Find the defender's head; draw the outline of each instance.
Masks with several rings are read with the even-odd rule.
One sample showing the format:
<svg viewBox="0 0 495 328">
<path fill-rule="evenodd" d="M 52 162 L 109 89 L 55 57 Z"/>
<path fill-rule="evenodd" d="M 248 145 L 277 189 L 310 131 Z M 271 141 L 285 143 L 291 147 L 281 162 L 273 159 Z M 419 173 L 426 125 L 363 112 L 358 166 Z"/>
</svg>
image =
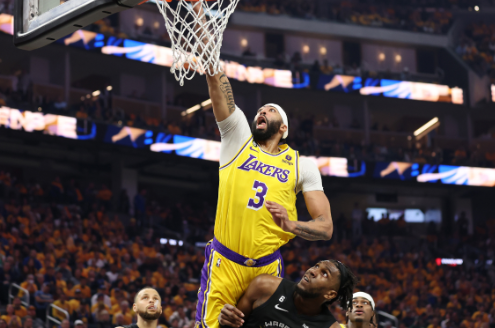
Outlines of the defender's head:
<svg viewBox="0 0 495 328">
<path fill-rule="evenodd" d="M 160 295 L 154 288 L 150 287 L 146 287 L 140 290 L 139 290 L 134 299 L 133 310 L 136 313 L 143 319 L 149 321 L 157 320 L 160 316 L 162 312 L 161 299 Z"/>
<path fill-rule="evenodd" d="M 289 130 L 289 123 L 287 115 L 283 109 L 279 105 L 273 104 L 266 104 L 259 109 L 252 123 L 252 127 L 251 128 L 254 140 L 258 142 L 265 141 L 277 135 L 279 141 L 284 142 L 287 138 Z"/>
<path fill-rule="evenodd" d="M 340 299 L 340 304 L 342 308 L 347 309 L 350 307 L 350 302 L 352 299 L 352 293 L 357 280 L 353 273 L 344 265 L 341 262 L 334 260 L 319 261 L 315 266 L 307 270 L 301 281 L 296 286 L 296 293 L 305 298 L 309 298 L 320 299 L 322 304 L 326 302 L 330 304 Z"/>
<path fill-rule="evenodd" d="M 372 323 L 373 318 L 374 314 L 375 304 L 373 298 L 369 294 L 362 292 L 358 292 L 353 294 L 352 304 L 352 308 L 347 311 L 346 315 L 348 318 L 348 322 L 355 322 Z"/>
</svg>

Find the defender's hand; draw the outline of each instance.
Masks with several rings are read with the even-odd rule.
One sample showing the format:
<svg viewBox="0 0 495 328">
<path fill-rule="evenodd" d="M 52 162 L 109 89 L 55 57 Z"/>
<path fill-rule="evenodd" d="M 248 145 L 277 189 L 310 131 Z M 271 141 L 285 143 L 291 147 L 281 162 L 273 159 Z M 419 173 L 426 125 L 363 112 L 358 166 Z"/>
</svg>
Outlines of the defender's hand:
<svg viewBox="0 0 495 328">
<path fill-rule="evenodd" d="M 221 326 L 228 326 L 236 328 L 240 327 L 243 325 L 244 321 L 243 319 L 244 315 L 241 311 L 234 306 L 229 304 L 225 304 L 221 311 L 220 316 L 219 314 L 218 320 Z"/>
<path fill-rule="evenodd" d="M 294 222 L 290 221 L 288 215 L 287 210 L 282 206 L 274 202 L 266 200 L 265 205 L 269 212 L 270 212 L 275 223 L 283 230 L 287 232 L 292 232 L 294 228 Z"/>
</svg>

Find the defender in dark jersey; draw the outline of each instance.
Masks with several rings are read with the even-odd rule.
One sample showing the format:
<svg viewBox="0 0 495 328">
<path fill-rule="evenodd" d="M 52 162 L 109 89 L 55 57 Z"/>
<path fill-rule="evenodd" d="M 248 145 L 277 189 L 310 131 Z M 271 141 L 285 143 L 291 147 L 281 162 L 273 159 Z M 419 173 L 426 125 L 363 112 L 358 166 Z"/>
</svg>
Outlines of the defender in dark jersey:
<svg viewBox="0 0 495 328">
<path fill-rule="evenodd" d="M 256 328 L 335 328 L 339 328 L 339 325 L 329 310 L 327 305 L 339 300 L 342 308 L 346 310 L 352 307 L 352 293 L 357 280 L 351 271 L 339 261 L 329 260 L 317 263 L 314 267 L 307 270 L 301 281 L 297 284 L 285 279 L 281 279 L 270 275 L 261 275 L 255 278 L 239 301 L 237 307 L 227 304 L 222 308 L 219 318 L 220 326 Z"/>
<path fill-rule="evenodd" d="M 129 325 L 117 327 L 115 328 L 157 328 L 158 324 L 158 319 L 162 313 L 161 298 L 157 290 L 151 287 L 145 287 L 139 291 L 136 295 L 134 299 L 133 310 L 137 315 L 137 323 Z"/>
</svg>

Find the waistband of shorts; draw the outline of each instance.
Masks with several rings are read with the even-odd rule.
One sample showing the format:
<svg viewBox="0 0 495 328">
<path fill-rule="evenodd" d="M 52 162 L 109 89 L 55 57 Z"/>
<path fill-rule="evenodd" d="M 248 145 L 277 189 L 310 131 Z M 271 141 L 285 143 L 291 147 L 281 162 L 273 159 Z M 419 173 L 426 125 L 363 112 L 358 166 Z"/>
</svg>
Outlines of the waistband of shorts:
<svg viewBox="0 0 495 328">
<path fill-rule="evenodd" d="M 258 259 L 254 259 L 248 258 L 237 253 L 231 250 L 224 245 L 219 242 L 216 238 L 213 238 L 212 245 L 213 249 L 229 260 L 243 266 L 252 267 L 262 267 L 267 265 L 273 262 L 281 257 L 280 250 L 278 250 L 271 254 Z"/>
</svg>

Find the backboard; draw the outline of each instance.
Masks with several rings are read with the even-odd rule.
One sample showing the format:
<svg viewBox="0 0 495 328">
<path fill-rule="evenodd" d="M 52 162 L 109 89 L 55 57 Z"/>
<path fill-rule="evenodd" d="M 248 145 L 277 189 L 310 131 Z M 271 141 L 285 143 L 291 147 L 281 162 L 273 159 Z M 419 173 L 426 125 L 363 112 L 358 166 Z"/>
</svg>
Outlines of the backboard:
<svg viewBox="0 0 495 328">
<path fill-rule="evenodd" d="M 94 22 L 110 15 L 133 7 L 148 0 L 34 0 L 14 0 L 14 43 L 16 47 L 25 50 L 33 50 L 47 45 L 73 32 Z"/>
</svg>

